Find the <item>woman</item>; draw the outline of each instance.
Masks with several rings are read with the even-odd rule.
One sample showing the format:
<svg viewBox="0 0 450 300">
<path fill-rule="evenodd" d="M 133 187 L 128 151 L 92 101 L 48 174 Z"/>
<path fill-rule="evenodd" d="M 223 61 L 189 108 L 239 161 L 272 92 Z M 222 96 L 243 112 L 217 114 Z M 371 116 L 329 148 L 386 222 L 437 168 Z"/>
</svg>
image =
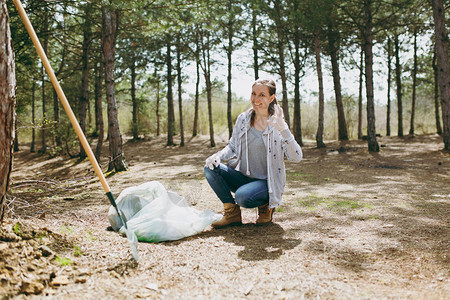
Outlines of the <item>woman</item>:
<svg viewBox="0 0 450 300">
<path fill-rule="evenodd" d="M 242 224 L 241 212 L 240 207 L 249 208 L 258 207 L 258 214 L 257 225 L 271 223 L 274 210 L 280 203 L 286 180 L 284 158 L 286 157 L 289 161 L 298 162 L 302 159 L 302 150 L 295 140 L 284 119 L 282 110 L 275 98 L 276 88 L 275 81 L 268 79 L 258 79 L 253 83 L 251 98 L 252 107 L 238 116 L 230 141 L 225 148 L 206 159 L 204 171 L 208 182 L 216 194 L 223 203 L 225 212 L 221 220 L 211 225 L 215 228 L 219 228 L 231 225 Z M 230 160 L 227 165 L 220 162 Z"/>
</svg>

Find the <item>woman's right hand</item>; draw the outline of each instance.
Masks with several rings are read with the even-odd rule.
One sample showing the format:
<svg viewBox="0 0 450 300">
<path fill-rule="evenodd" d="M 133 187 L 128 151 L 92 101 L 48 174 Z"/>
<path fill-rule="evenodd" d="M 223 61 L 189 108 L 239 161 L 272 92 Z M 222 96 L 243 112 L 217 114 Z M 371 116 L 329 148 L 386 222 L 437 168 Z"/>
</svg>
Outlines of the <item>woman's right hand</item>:
<svg viewBox="0 0 450 300">
<path fill-rule="evenodd" d="M 216 153 L 207 158 L 205 162 L 205 166 L 212 170 L 214 169 L 214 166 L 217 167 L 219 166 L 221 160 L 220 159 L 220 154 L 218 153 Z"/>
</svg>

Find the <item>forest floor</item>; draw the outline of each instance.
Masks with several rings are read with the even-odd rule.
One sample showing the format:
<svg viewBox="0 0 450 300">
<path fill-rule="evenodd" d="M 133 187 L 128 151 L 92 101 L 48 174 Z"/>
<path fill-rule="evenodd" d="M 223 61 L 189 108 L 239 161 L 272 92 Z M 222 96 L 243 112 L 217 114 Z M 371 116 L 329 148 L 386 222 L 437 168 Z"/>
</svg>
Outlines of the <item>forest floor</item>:
<svg viewBox="0 0 450 300">
<path fill-rule="evenodd" d="M 139 243 L 140 261 L 137 265 L 132 259 L 127 239 L 109 229 L 107 214 L 110 205 L 87 160 L 79 162 L 73 159 L 34 154 L 25 146 L 15 155 L 6 221 L 0 229 L 0 298 L 101 299 L 161 298 L 166 299 L 300 299 L 305 298 L 336 299 L 450 299 L 450 154 L 442 151 L 442 139 L 435 134 L 411 138 L 380 137 L 381 152 L 370 154 L 364 141 L 329 142 L 326 149 L 316 149 L 313 140 L 305 143 L 303 161 L 296 164 L 287 162 L 287 185 L 282 204 L 275 212 L 273 225 L 255 227 L 256 209 L 243 209 L 243 226 L 215 230 L 208 226 L 201 234 L 173 242 Z M 222 210 L 221 204 L 208 185 L 203 175 L 204 159 L 227 143 L 225 138 L 217 137 L 218 147 L 210 149 L 208 137 L 192 138 L 184 147 L 166 147 L 164 137 L 125 142 L 124 151 L 130 170 L 110 175 L 107 179 L 116 198 L 124 188 L 155 180 L 160 181 L 165 187 L 183 196 L 198 209 Z"/>
</svg>

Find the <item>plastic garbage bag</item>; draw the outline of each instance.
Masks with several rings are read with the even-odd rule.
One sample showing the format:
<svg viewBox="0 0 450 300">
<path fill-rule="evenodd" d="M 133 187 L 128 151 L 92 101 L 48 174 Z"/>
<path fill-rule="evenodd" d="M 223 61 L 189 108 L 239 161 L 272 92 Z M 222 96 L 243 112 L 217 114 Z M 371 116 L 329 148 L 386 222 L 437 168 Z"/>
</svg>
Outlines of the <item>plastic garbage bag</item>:
<svg viewBox="0 0 450 300">
<path fill-rule="evenodd" d="M 211 210 L 201 211 L 190 206 L 184 198 L 173 192 L 166 190 L 160 182 L 156 181 L 151 181 L 135 187 L 130 187 L 123 190 L 116 201 L 119 210 L 122 211 L 127 221 L 128 230 L 135 233 L 139 241 L 154 242 L 176 240 L 199 233 L 204 230 L 207 226 L 221 219 L 222 215 L 215 213 Z M 108 215 L 109 222 L 115 231 L 119 230 L 122 234 L 126 232 L 115 209 L 111 205 Z"/>
</svg>

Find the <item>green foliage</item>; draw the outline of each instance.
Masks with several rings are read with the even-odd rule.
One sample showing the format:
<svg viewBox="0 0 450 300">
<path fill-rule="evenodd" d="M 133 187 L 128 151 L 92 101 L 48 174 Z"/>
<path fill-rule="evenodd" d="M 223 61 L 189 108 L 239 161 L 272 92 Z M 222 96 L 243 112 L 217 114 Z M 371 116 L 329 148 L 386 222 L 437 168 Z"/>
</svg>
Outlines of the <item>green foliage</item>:
<svg viewBox="0 0 450 300">
<path fill-rule="evenodd" d="M 73 264 L 72 260 L 70 258 L 64 257 L 55 256 L 55 261 L 61 266 L 68 266 Z"/>
</svg>

